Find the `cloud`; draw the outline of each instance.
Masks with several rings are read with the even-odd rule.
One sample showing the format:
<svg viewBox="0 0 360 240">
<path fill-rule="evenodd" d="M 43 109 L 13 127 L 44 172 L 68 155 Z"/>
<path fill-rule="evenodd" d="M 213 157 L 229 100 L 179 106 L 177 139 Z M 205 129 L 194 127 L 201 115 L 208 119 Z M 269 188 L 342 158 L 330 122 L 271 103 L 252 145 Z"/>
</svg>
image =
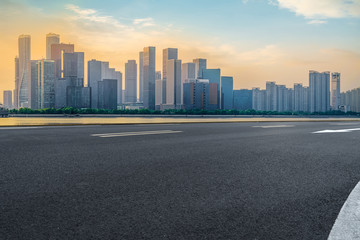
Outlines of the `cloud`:
<svg viewBox="0 0 360 240">
<path fill-rule="evenodd" d="M 313 19 L 320 20 L 318 19 L 339 18 L 360 18 L 360 0 L 276 0 L 277 6 L 281 8 L 288 9 L 293 12 L 308 19 Z"/>
<path fill-rule="evenodd" d="M 327 21 L 323 20 L 315 20 L 317 19 L 306 22 L 309 24 L 318 25 L 327 23 Z"/>
<path fill-rule="evenodd" d="M 153 18 L 142 18 L 138 19 L 134 19 L 133 24 L 135 25 L 139 25 L 144 27 L 148 27 L 156 25 L 155 24 Z"/>
</svg>

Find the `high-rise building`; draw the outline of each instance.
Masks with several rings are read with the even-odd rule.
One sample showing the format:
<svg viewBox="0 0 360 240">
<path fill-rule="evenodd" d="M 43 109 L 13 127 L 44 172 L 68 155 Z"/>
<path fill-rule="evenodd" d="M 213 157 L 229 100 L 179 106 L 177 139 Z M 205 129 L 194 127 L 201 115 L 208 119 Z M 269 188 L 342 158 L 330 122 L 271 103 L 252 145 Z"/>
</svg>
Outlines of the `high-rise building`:
<svg viewBox="0 0 360 240">
<path fill-rule="evenodd" d="M 221 101 L 222 105 L 221 109 L 224 109 L 229 110 L 233 109 L 233 77 L 227 77 L 223 76 L 222 78 L 221 76 Z"/>
<path fill-rule="evenodd" d="M 184 109 L 189 110 L 210 110 L 209 107 L 209 80 L 201 79 L 188 79 L 190 80 L 183 84 L 183 90 L 184 92 L 183 97 Z"/>
<path fill-rule="evenodd" d="M 52 33 L 50 33 L 46 35 L 46 59 L 51 59 L 51 45 L 54 44 L 59 44 L 60 42 L 60 35 Z"/>
<path fill-rule="evenodd" d="M 217 104 L 217 109 L 220 109 L 221 107 L 221 89 L 220 91 L 221 85 L 221 73 L 220 69 L 203 69 L 202 74 L 202 78 L 204 79 L 208 79 L 210 84 L 215 83 L 213 84 L 217 84 L 217 95 L 216 99 L 217 101 L 216 106 Z M 212 86 L 210 86 L 210 96 L 212 93 Z M 210 97 L 210 102 L 215 98 Z"/>
<path fill-rule="evenodd" d="M 3 102 L 4 108 L 8 109 L 12 109 L 13 108 L 12 99 L 12 91 L 3 91 Z"/>
<path fill-rule="evenodd" d="M 233 109 L 239 110 L 243 111 L 252 109 L 252 90 L 244 89 L 240 89 L 242 90 L 234 90 L 233 93 Z"/>
<path fill-rule="evenodd" d="M 206 78 L 204 77 L 203 76 L 203 70 L 207 69 L 207 61 L 206 59 L 198 58 L 193 60 L 193 63 L 195 63 L 195 72 L 196 78 Z"/>
<path fill-rule="evenodd" d="M 38 73 L 39 68 L 38 64 L 39 60 L 31 60 L 31 74 L 29 88 L 30 95 L 29 96 L 29 106 L 27 107 L 34 109 L 38 109 L 40 108 L 38 102 L 38 95 L 39 75 L 39 71 Z"/>
<path fill-rule="evenodd" d="M 81 86 L 82 85 L 84 85 L 84 52 L 75 52 L 73 53 L 64 53 L 63 56 L 63 77 L 75 77 L 80 80 L 77 81 L 82 82 Z"/>
<path fill-rule="evenodd" d="M 277 111 L 277 91 L 277 87 L 275 82 L 266 82 L 266 111 Z"/>
<path fill-rule="evenodd" d="M 293 105 L 293 111 L 296 112 L 307 112 L 307 110 L 305 107 L 305 89 L 302 84 L 294 84 L 294 88 Z"/>
<path fill-rule="evenodd" d="M 29 89 L 28 85 L 30 84 L 31 78 L 31 37 L 28 35 L 20 35 L 18 39 L 18 48 L 19 52 L 18 63 L 18 73 L 15 74 L 19 76 L 17 85 L 15 86 L 17 101 L 17 108 L 24 107 L 29 107 Z"/>
<path fill-rule="evenodd" d="M 116 92 L 117 104 L 121 104 L 123 102 L 122 99 L 123 94 L 122 89 L 122 72 L 117 71 L 113 68 L 109 68 L 109 62 L 105 62 L 94 60 L 90 60 L 92 61 L 88 61 L 88 85 L 91 89 L 91 94 L 90 104 L 93 109 L 100 108 L 99 101 L 102 97 L 99 98 L 99 86 L 104 86 L 98 83 L 105 79 L 116 80 L 117 82 Z M 109 92 L 112 93 L 112 91 L 105 91 L 105 93 Z"/>
<path fill-rule="evenodd" d="M 183 84 L 190 80 L 191 79 L 196 79 L 197 77 L 195 75 L 195 68 L 196 64 L 194 63 L 183 63 L 181 67 L 182 71 L 181 74 L 181 95 L 183 95 Z M 183 99 L 182 100 L 183 102 Z"/>
<path fill-rule="evenodd" d="M 336 72 L 335 72 L 331 74 L 331 106 L 332 110 L 339 110 L 340 102 L 340 73 Z"/>
<path fill-rule="evenodd" d="M 104 80 L 98 82 L 98 98 L 99 108 L 102 109 L 117 109 L 117 80 L 115 79 L 102 79 Z"/>
<path fill-rule="evenodd" d="M 18 100 L 19 100 L 18 96 L 19 92 L 20 81 L 19 74 L 19 59 L 17 56 L 15 59 L 15 89 L 13 90 L 14 100 L 13 107 L 17 109 L 18 108 L 19 108 Z"/>
<path fill-rule="evenodd" d="M 155 109 L 155 72 L 156 48 L 154 47 L 145 47 L 143 51 L 143 87 L 144 85 L 143 92 L 143 100 L 144 108 L 145 108 L 153 110 Z"/>
<path fill-rule="evenodd" d="M 168 48 L 163 50 L 163 74 L 162 74 L 164 79 L 168 78 L 167 77 L 167 64 L 168 60 L 174 59 L 177 60 L 178 58 L 178 49 L 176 48 Z"/>
<path fill-rule="evenodd" d="M 55 62 L 55 78 L 58 79 L 64 77 L 63 72 L 64 68 L 63 55 L 65 53 L 74 53 L 74 44 L 68 44 L 60 43 L 58 44 L 51 44 L 51 60 L 54 60 Z"/>
<path fill-rule="evenodd" d="M 181 85 L 181 60 L 178 60 L 172 59 L 167 61 L 166 66 L 167 66 L 166 71 L 167 76 L 164 80 L 166 81 L 166 108 L 171 109 L 181 109 L 182 102 Z"/>
<path fill-rule="evenodd" d="M 276 111 L 281 112 L 288 111 L 289 107 L 289 92 L 285 85 L 276 85 L 276 89 L 277 93 L 276 94 L 277 98 L 276 101 L 277 105 L 276 107 Z"/>
<path fill-rule="evenodd" d="M 125 63 L 125 91 L 126 89 L 125 102 L 128 103 L 136 103 L 137 101 L 137 65 L 136 60 L 129 60 L 127 61 L 129 62 Z"/>
<path fill-rule="evenodd" d="M 139 102 L 143 102 L 143 52 L 140 52 L 139 55 Z"/>
<path fill-rule="evenodd" d="M 266 90 L 261 90 L 258 88 L 253 88 L 252 91 L 252 109 L 256 110 L 257 111 L 265 111 L 267 107 L 266 104 Z"/>
<path fill-rule="evenodd" d="M 102 81 L 102 63 L 103 62 L 92 59 L 94 60 L 88 61 L 88 85 L 91 89 L 91 98 L 90 100 L 91 108 L 96 109 L 98 108 L 98 82 L 101 81 Z"/>
<path fill-rule="evenodd" d="M 309 111 L 312 112 L 324 112 L 329 111 L 330 107 L 330 72 L 325 72 L 321 73 L 314 71 L 310 70 L 312 71 L 309 71 L 309 78 L 310 100 L 310 107 Z"/>
<path fill-rule="evenodd" d="M 38 71 L 38 80 L 36 88 L 37 108 L 39 109 L 50 108 L 54 108 L 55 106 L 55 77 L 54 70 L 55 62 L 52 60 L 44 60 L 44 59 L 37 62 Z"/>
</svg>

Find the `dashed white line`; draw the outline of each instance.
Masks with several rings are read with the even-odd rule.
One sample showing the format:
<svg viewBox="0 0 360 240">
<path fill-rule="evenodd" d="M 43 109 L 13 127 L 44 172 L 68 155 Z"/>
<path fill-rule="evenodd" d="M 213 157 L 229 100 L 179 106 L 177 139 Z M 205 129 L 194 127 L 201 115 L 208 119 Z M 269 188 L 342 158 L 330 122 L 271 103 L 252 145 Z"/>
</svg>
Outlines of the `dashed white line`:
<svg viewBox="0 0 360 240">
<path fill-rule="evenodd" d="M 352 129 L 346 129 L 330 130 L 324 130 L 313 132 L 314 134 L 329 133 L 347 133 L 355 131 L 360 131 L 360 128 L 354 128 Z"/>
<path fill-rule="evenodd" d="M 164 130 L 159 130 L 157 131 L 150 131 L 132 132 L 127 132 L 113 133 L 95 134 L 91 134 L 91 136 L 96 137 L 106 138 L 115 137 L 135 136 L 148 135 L 168 134 L 181 133 L 182 131 Z"/>
<path fill-rule="evenodd" d="M 342 208 L 329 235 L 328 240 L 345 240 L 360 239 L 360 183 L 358 183 L 349 196 Z"/>
<path fill-rule="evenodd" d="M 253 126 L 251 127 L 258 128 L 288 128 L 295 127 L 295 125 L 268 125 L 266 126 Z"/>
</svg>

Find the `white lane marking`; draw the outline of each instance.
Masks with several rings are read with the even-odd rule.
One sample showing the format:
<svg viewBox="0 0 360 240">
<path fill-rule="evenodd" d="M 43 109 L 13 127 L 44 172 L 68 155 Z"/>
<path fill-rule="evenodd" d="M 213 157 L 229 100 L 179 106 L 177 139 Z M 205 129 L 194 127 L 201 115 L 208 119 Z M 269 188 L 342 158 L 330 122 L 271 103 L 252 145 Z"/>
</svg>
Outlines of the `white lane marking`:
<svg viewBox="0 0 360 240">
<path fill-rule="evenodd" d="M 44 127 L 0 127 L 0 130 L 16 130 L 29 129 L 33 129 L 42 128 Z"/>
<path fill-rule="evenodd" d="M 360 181 L 353 190 L 344 204 L 337 218 L 328 238 L 328 240 L 345 240 L 360 239 Z"/>
<path fill-rule="evenodd" d="M 268 125 L 266 126 L 253 126 L 251 127 L 258 128 L 286 128 L 295 127 L 295 125 Z"/>
<path fill-rule="evenodd" d="M 115 137 L 132 136 L 149 135 L 167 134 L 180 133 L 183 131 L 164 130 L 159 130 L 157 131 L 150 131 L 134 132 L 130 132 L 112 133 L 96 134 L 92 134 L 91 136 L 104 138 Z"/>
<path fill-rule="evenodd" d="M 360 128 L 354 128 L 352 129 L 346 129 L 330 130 L 325 130 L 313 132 L 314 134 L 325 133 L 346 133 L 356 131 L 360 131 Z"/>
</svg>

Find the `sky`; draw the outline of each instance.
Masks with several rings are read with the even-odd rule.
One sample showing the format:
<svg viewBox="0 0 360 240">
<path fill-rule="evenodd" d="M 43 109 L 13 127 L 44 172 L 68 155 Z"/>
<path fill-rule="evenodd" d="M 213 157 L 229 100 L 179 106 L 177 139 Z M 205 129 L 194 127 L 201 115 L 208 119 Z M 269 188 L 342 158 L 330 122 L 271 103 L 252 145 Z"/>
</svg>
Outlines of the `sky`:
<svg viewBox="0 0 360 240">
<path fill-rule="evenodd" d="M 302 83 L 307 87 L 309 70 L 341 72 L 341 91 L 360 87 L 360 0 L 228 0 L 224 1 L 214 0 L 91 0 L 56 1 L 40 0 L 0 0 L 0 102 L 2 102 L 2 91 L 14 89 L 15 66 L 14 59 L 18 54 L 18 36 L 22 34 L 31 34 L 31 56 L 32 60 L 45 58 L 45 35 L 50 32 L 60 34 L 61 42 L 75 44 L 75 51 L 85 51 L 85 61 L 93 59 L 110 62 L 110 66 L 124 73 L 125 61 L 134 59 L 138 61 L 138 54 L 146 46 L 156 46 L 156 68 L 159 72 L 162 68 L 162 49 L 170 47 L 179 48 L 179 58 L 184 62 L 190 62 L 195 58 L 208 58 L 208 68 L 221 68 L 222 76 L 234 76 L 234 89 L 239 89 L 257 87 L 264 88 L 267 81 L 274 81 L 292 88 L 294 83 Z"/>
</svg>

